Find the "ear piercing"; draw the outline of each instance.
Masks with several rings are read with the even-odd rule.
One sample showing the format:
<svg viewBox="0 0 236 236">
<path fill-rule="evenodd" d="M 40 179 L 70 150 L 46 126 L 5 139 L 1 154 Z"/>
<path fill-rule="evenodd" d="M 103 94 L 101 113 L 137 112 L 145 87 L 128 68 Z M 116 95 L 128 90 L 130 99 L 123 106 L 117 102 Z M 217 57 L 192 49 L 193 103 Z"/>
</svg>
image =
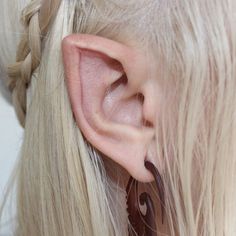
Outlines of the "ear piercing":
<svg viewBox="0 0 236 236">
<path fill-rule="evenodd" d="M 156 236 L 157 229 L 156 228 L 155 215 L 155 211 L 153 202 L 150 195 L 146 192 L 141 193 L 138 198 L 138 181 L 131 176 L 126 187 L 127 197 L 127 205 L 128 217 L 132 228 L 128 230 L 130 236 L 134 235 L 141 236 Z M 161 175 L 155 166 L 149 161 L 145 161 L 145 167 L 153 174 L 158 191 L 159 196 L 161 205 L 162 223 L 164 223 L 164 209 L 165 205 L 164 192 L 164 186 Z M 146 207 L 146 214 L 144 215 L 140 209 L 139 204 L 143 206 L 145 203 Z M 135 234 L 133 234 L 135 230 Z"/>
<path fill-rule="evenodd" d="M 163 225 L 164 221 L 164 213 L 165 203 L 164 188 L 164 184 L 161 176 L 157 168 L 151 162 L 147 161 L 145 161 L 145 166 L 153 175 L 155 179 L 155 183 L 157 187 L 159 195 L 161 206 L 162 223 Z"/>
</svg>

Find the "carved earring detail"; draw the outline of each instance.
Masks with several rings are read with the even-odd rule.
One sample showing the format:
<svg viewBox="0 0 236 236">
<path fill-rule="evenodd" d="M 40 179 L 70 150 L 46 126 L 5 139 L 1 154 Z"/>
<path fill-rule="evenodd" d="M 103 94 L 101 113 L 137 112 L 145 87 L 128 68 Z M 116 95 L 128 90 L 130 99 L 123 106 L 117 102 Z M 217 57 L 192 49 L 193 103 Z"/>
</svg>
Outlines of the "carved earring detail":
<svg viewBox="0 0 236 236">
<path fill-rule="evenodd" d="M 141 193 L 138 197 L 138 181 L 131 176 L 126 187 L 127 197 L 127 205 L 128 217 L 132 228 L 128 230 L 130 236 L 134 235 L 141 236 L 156 236 L 157 229 L 155 219 L 155 211 L 153 202 L 150 195 L 146 192 Z M 161 205 L 162 223 L 164 223 L 164 209 L 165 205 L 164 192 L 164 186 L 161 175 L 155 166 L 149 161 L 145 161 L 145 167 L 153 174 L 158 191 L 159 196 Z M 143 205 L 146 204 L 146 214 L 144 215 L 141 211 L 139 205 Z"/>
</svg>

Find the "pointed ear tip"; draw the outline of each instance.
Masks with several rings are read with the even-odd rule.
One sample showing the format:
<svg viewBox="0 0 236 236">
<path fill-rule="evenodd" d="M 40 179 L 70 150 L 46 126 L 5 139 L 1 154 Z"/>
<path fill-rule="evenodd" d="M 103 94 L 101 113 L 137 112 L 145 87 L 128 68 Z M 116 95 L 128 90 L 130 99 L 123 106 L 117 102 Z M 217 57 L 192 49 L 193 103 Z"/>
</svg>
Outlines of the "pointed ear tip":
<svg viewBox="0 0 236 236">
<path fill-rule="evenodd" d="M 72 46 L 74 44 L 73 35 L 71 34 L 72 35 L 67 35 L 67 36 L 63 38 L 62 43 L 62 48 L 67 48 L 68 46 Z"/>
<path fill-rule="evenodd" d="M 88 42 L 90 42 L 92 41 L 91 38 L 93 35 L 77 33 L 78 34 L 73 33 L 66 36 L 62 39 L 62 49 L 65 49 L 75 47 L 81 47 L 85 48 L 89 46 Z"/>
</svg>

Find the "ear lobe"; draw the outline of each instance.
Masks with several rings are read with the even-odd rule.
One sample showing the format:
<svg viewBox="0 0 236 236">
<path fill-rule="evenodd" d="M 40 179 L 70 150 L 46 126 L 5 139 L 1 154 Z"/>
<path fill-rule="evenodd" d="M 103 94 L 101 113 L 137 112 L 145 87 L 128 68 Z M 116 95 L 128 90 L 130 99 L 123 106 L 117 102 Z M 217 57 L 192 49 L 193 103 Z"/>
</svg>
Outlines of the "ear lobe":
<svg viewBox="0 0 236 236">
<path fill-rule="evenodd" d="M 133 53 L 131 48 L 117 42 L 97 36 L 87 35 L 70 35 L 64 39 L 62 44 L 66 81 L 73 112 L 77 123 L 86 138 L 92 145 L 126 169 L 133 177 L 142 182 L 148 182 L 154 180 L 149 171 L 144 166 L 147 150 L 154 134 L 154 127 L 145 126 L 143 114 L 143 97 L 139 95 L 137 83 L 129 80 L 129 75 L 132 75 L 132 71 L 127 68 L 131 68 L 132 60 Z M 135 84 L 135 86 L 130 85 Z"/>
</svg>

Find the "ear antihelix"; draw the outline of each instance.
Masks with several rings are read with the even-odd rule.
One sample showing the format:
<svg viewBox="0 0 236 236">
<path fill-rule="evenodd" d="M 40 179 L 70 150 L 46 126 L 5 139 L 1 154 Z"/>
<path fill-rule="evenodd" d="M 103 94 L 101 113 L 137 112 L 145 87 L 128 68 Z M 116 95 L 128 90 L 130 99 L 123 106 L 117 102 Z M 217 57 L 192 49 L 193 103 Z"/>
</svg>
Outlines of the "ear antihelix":
<svg viewBox="0 0 236 236">
<path fill-rule="evenodd" d="M 108 89 L 109 92 L 111 92 L 115 90 L 118 86 L 122 85 L 126 85 L 128 81 L 126 74 L 123 72 L 124 73 L 120 73 L 120 75 L 118 79 L 117 79 L 112 83 L 111 84 Z"/>
</svg>

